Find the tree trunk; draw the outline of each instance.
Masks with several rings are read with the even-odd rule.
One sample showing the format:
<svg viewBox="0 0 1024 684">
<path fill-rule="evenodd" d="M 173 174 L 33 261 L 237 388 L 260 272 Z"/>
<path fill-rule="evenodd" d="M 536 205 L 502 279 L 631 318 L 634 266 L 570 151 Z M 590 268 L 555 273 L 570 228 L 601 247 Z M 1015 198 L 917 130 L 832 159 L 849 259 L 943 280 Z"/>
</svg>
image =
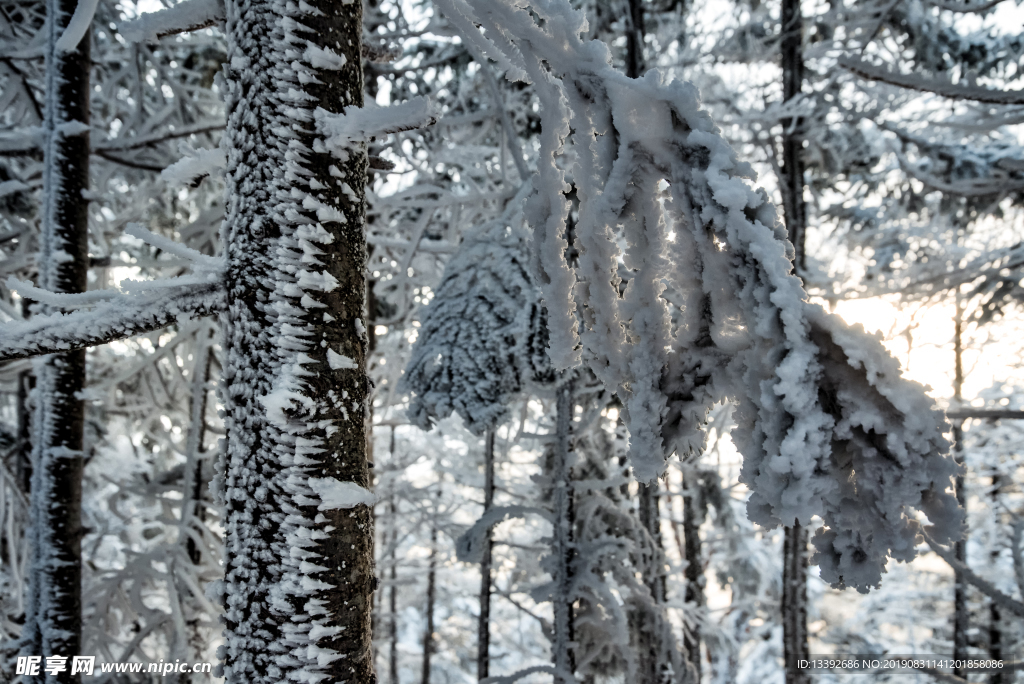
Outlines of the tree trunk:
<svg viewBox="0 0 1024 684">
<path fill-rule="evenodd" d="M 391 585 L 389 595 L 389 608 L 390 616 L 388 624 L 389 630 L 389 684 L 399 684 L 398 663 L 398 636 L 397 613 L 397 560 L 396 549 L 398 537 L 397 522 L 397 510 L 393 494 L 390 503 L 392 534 L 392 540 L 389 577 Z M 393 441 L 394 428 L 392 428 L 392 449 L 390 453 L 394 454 Z"/>
<path fill-rule="evenodd" d="M 968 643 L 969 615 L 967 601 L 967 582 L 963 572 L 954 568 L 954 595 L 953 658 L 957 661 L 966 659 L 968 655 Z M 954 404 L 959 405 L 962 400 L 962 390 L 964 379 L 962 359 L 962 336 L 963 302 L 958 286 L 955 295 L 954 349 L 955 358 L 954 391 Z M 956 420 L 953 427 L 954 456 L 960 467 L 964 468 L 962 420 Z M 955 478 L 955 490 L 957 501 L 966 513 L 966 492 L 964 475 L 962 470 Z M 954 542 L 954 557 L 962 563 L 966 563 L 966 536 Z M 961 668 L 954 668 L 953 675 L 966 679 L 965 671 Z"/>
<path fill-rule="evenodd" d="M 489 645 L 490 641 L 489 620 L 492 579 L 491 574 L 491 558 L 493 543 L 490 529 L 488 529 L 484 543 L 483 554 L 480 567 L 481 581 L 479 604 L 478 633 L 477 674 L 478 681 L 489 676 Z M 495 430 L 492 428 L 487 431 L 485 439 L 484 468 L 485 472 L 484 485 L 484 514 L 492 508 L 495 489 L 494 480 L 494 458 Z"/>
<path fill-rule="evenodd" d="M 18 448 L 15 472 L 17 483 L 22 492 L 28 494 L 30 490 L 32 447 L 32 411 L 31 393 L 35 386 L 35 376 L 29 371 L 24 371 L 18 375 L 17 404 L 17 440 Z"/>
<path fill-rule="evenodd" d="M 431 660 L 434 648 L 434 637 L 435 629 L 434 618 L 436 594 L 436 562 L 437 528 L 435 519 L 431 531 L 431 546 L 427 581 L 426 604 L 425 614 L 426 622 L 423 639 L 423 655 L 421 675 L 421 684 L 429 684 L 431 676 Z"/>
<path fill-rule="evenodd" d="M 643 52 L 645 31 L 642 0 L 628 0 L 629 11 L 627 17 L 627 27 L 626 36 L 627 42 L 626 75 L 631 78 L 639 78 L 644 68 L 644 56 Z"/>
<path fill-rule="evenodd" d="M 208 475 L 204 473 L 206 425 L 205 420 L 209 393 L 208 387 L 212 357 L 212 329 L 204 328 L 197 332 L 190 401 L 190 419 L 186 441 L 186 461 L 183 482 L 183 495 L 181 521 L 181 533 L 186 555 L 193 565 L 202 565 L 207 548 L 196 540 L 203 540 L 203 526 L 206 516 L 206 506 L 203 500 L 203 485 L 208 479 Z M 198 619 L 194 619 L 190 621 L 192 632 L 186 641 L 173 643 L 171 656 L 186 661 L 196 661 L 204 646 Z M 178 674 L 173 681 L 182 684 L 194 681 L 191 673 Z M 190 590 L 179 581 L 179 595 Z"/>
<path fill-rule="evenodd" d="M 705 516 L 704 498 L 699 491 L 699 480 L 695 473 L 684 471 L 683 482 L 683 540 L 685 548 L 684 558 L 686 562 L 685 575 L 686 582 L 685 597 L 686 604 L 700 607 L 704 606 L 704 584 L 702 546 L 699 531 Z M 697 624 L 684 635 L 684 648 L 686 659 L 694 671 L 693 684 L 700 684 L 701 674 L 701 633 Z"/>
<path fill-rule="evenodd" d="M 21 651 L 27 655 L 77 655 L 81 653 L 81 494 L 83 462 L 84 404 L 78 397 L 85 382 L 85 350 L 78 350 L 44 357 L 36 362 L 36 396 L 32 443 L 30 580 Z M 44 203 L 39 259 L 39 286 L 55 292 L 73 293 L 86 291 L 88 260 L 88 205 L 83 196 L 89 186 L 89 100 L 90 38 L 88 32 L 73 51 L 61 52 L 56 46 L 78 4 L 77 0 L 47 0 L 46 93 L 44 168 Z M 68 668 L 63 673 L 42 675 L 38 681 L 67 683 L 80 681 Z"/>
<path fill-rule="evenodd" d="M 801 524 L 795 523 L 792 527 L 785 527 L 783 557 L 784 564 L 783 573 L 782 614 L 784 638 L 784 655 L 786 670 L 786 684 L 809 684 L 810 680 L 806 672 L 798 667 L 798 660 L 808 658 L 807 627 L 807 598 L 806 594 L 807 582 L 807 532 Z"/>
<path fill-rule="evenodd" d="M 651 544 L 650 555 L 646 560 L 643 579 L 651 596 L 656 611 L 664 609 L 666 593 L 666 579 L 663 567 L 662 546 L 658 489 L 659 485 L 657 481 L 651 484 L 638 483 L 638 515 L 641 526 L 647 531 Z M 637 625 L 640 631 L 639 643 L 643 644 L 638 652 L 639 670 L 644 682 L 656 683 L 660 681 L 665 668 L 665 663 L 660 662 L 660 656 L 664 651 L 666 645 L 658 642 L 666 636 L 661 630 L 656 629 L 654 624 L 645 623 Z"/>
<path fill-rule="evenodd" d="M 807 575 L 806 560 L 807 532 L 798 522 L 784 531 L 782 619 L 784 630 L 784 651 L 787 684 L 804 684 L 809 681 L 807 675 L 796 667 L 797 660 L 808 654 L 806 593 Z M 805 265 L 806 208 L 804 201 L 803 123 L 801 119 L 783 119 L 783 163 L 781 183 L 784 211 L 789 238 L 795 249 L 794 264 L 797 274 L 803 273 Z M 801 95 L 803 80 L 802 40 L 802 22 L 800 0 L 783 0 L 781 14 L 781 59 L 783 72 L 784 102 Z"/>
<path fill-rule="evenodd" d="M 996 602 L 989 598 L 989 614 L 990 618 L 988 643 L 989 649 L 989 658 L 993 660 L 1002 660 L 1003 656 L 1002 639 L 1002 631 L 1003 631 L 1000 608 Z M 999 510 L 999 493 L 1001 486 L 1001 477 L 995 473 L 992 477 L 992 485 L 991 494 L 993 510 Z M 989 684 L 1008 684 L 1007 679 L 1002 671 L 995 671 L 990 675 Z M 1000 549 L 996 548 L 989 553 L 993 566 L 997 563 L 1000 555 Z"/>
<path fill-rule="evenodd" d="M 374 677 L 370 626 L 373 588 L 373 532 L 365 418 L 369 387 L 366 371 L 365 284 L 366 243 L 364 234 L 366 165 L 365 143 L 353 143 L 342 160 L 328 155 L 315 129 L 315 111 L 337 112 L 363 104 L 361 4 L 317 0 L 296 4 L 278 0 L 229 1 L 226 6 L 228 46 L 227 205 L 224 233 L 227 244 L 224 393 L 227 448 L 223 470 L 226 517 L 225 675 L 230 684 L 274 684 L 288 678 L 370 683 Z"/>
<path fill-rule="evenodd" d="M 798 118 L 794 119 L 782 119 L 783 131 L 783 154 L 782 177 L 780 181 L 784 206 L 784 212 L 789 238 L 796 250 L 795 266 L 799 275 L 805 268 L 806 207 L 804 200 L 803 120 Z M 785 103 L 801 94 L 803 81 L 802 38 L 802 23 L 800 0 L 782 0 L 781 24 L 782 36 L 781 45 L 784 95 Z"/>
<path fill-rule="evenodd" d="M 397 506 L 393 488 L 389 505 L 390 515 L 391 536 L 390 555 L 390 566 L 389 577 L 390 581 L 389 604 L 389 619 L 388 623 L 389 635 L 389 684 L 399 684 L 398 663 L 398 635 L 397 612 L 397 545 L 398 541 Z M 393 465 L 395 462 L 396 445 L 395 434 L 395 427 L 391 426 L 389 454 Z"/>
<path fill-rule="evenodd" d="M 556 390 L 556 437 L 554 446 L 552 470 L 553 528 L 552 554 L 554 558 L 553 625 L 553 662 L 556 670 L 555 681 L 564 684 L 574 683 L 575 657 L 572 644 L 575 638 L 573 603 L 571 596 L 575 549 L 573 541 L 574 519 L 574 506 L 571 469 L 572 433 L 575 405 L 572 380 L 567 380 Z"/>
</svg>

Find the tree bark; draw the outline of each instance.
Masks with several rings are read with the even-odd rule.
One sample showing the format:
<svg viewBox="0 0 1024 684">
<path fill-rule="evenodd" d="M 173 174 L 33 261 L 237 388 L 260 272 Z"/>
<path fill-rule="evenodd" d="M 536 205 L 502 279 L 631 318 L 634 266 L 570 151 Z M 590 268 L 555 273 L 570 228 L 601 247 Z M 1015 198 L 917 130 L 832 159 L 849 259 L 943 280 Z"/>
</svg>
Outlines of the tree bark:
<svg viewBox="0 0 1024 684">
<path fill-rule="evenodd" d="M 316 129 L 316 112 L 338 113 L 363 104 L 361 2 L 256 0 L 227 3 L 228 75 L 226 258 L 226 288 L 224 398 L 228 447 L 223 470 L 226 516 L 226 674 L 229 684 L 274 684 L 285 679 L 325 678 L 330 681 L 369 682 L 374 679 L 371 633 L 372 593 L 375 587 L 366 418 L 370 384 L 366 373 L 365 280 L 366 246 L 364 233 L 367 156 L 364 142 L 353 142 L 338 159 L 327 152 Z"/>
<path fill-rule="evenodd" d="M 421 675 L 421 684 L 429 684 L 431 677 L 431 661 L 434 649 L 435 633 L 434 617 L 436 594 L 436 573 L 437 529 L 436 520 L 432 523 L 431 536 L 431 546 L 427 581 L 426 604 L 425 614 L 426 622 L 423 639 L 423 653 Z"/>
<path fill-rule="evenodd" d="M 700 607 L 704 606 L 704 573 L 701 542 L 699 531 L 705 517 L 705 502 L 698 489 L 700 479 L 692 472 L 683 474 L 683 537 L 686 566 L 684 575 L 686 580 L 685 599 L 686 604 Z M 700 684 L 701 676 L 701 634 L 698 624 L 684 634 L 684 648 L 687 661 L 694 670 L 693 684 Z"/>
<path fill-rule="evenodd" d="M 224 676 L 228 684 L 275 684 L 279 679 L 272 676 L 281 645 L 281 620 L 271 609 L 270 589 L 278 585 L 283 572 L 279 561 L 287 555 L 281 532 L 283 496 L 278 478 L 281 471 L 264 409 L 259 398 L 271 394 L 275 353 L 272 342 L 273 312 L 267 306 L 273 295 L 273 253 L 281 229 L 270 218 L 275 201 L 273 194 L 276 170 L 281 164 L 277 138 L 271 131 L 275 118 L 271 56 L 275 47 L 272 30 L 277 18 L 270 0 L 243 3 L 230 0 L 226 4 L 227 65 L 226 74 L 227 119 L 224 137 L 227 146 L 225 240 L 227 310 L 222 320 L 224 355 L 222 388 L 227 446 L 222 468 L 225 515 Z"/>
<path fill-rule="evenodd" d="M 995 660 L 1002 660 L 1003 656 L 1002 637 L 1003 628 L 1000 608 L 996 601 L 989 598 L 989 615 L 990 621 L 988 635 L 989 658 Z M 1001 487 L 1001 478 L 999 474 L 993 474 L 991 494 L 993 510 L 999 510 L 999 494 Z M 989 678 L 989 684 L 1009 684 L 1003 672 L 995 670 Z M 990 552 L 990 557 L 994 566 L 998 561 L 1000 553 L 998 547 Z"/>
<path fill-rule="evenodd" d="M 784 562 L 783 577 L 782 612 L 784 639 L 784 657 L 786 669 L 786 684 L 809 684 L 810 680 L 805 670 L 798 667 L 798 660 L 808 658 L 807 627 L 807 554 L 807 533 L 804 527 L 797 522 L 793 526 L 785 528 L 783 558 Z"/>
<path fill-rule="evenodd" d="M 85 351 L 79 350 L 46 356 L 36 363 L 36 396 L 32 446 L 30 580 L 21 651 L 27 655 L 76 655 L 81 653 L 81 496 L 83 461 L 84 404 L 78 397 L 85 383 Z M 85 291 L 88 265 L 88 204 L 83 195 L 89 187 L 89 96 L 90 40 L 88 33 L 73 51 L 61 52 L 56 46 L 78 4 L 76 0 L 47 0 L 46 94 L 44 166 L 44 203 L 39 261 L 39 286 L 55 292 L 72 293 Z M 69 667 L 63 673 L 41 675 L 38 681 L 68 683 L 81 680 Z"/>
<path fill-rule="evenodd" d="M 389 629 L 389 684 L 399 684 L 398 663 L 398 636 L 397 613 L 397 560 L 396 549 L 398 536 L 397 523 L 397 510 L 393 494 L 390 504 L 392 535 L 392 541 L 389 576 L 390 580 L 389 605 L 390 616 L 388 625 Z M 392 441 L 394 430 L 392 427 Z M 394 450 L 392 445 L 392 455 Z"/>
<path fill-rule="evenodd" d="M 575 552 L 573 537 L 574 523 L 574 506 L 571 469 L 572 433 L 575 405 L 572 380 L 566 380 L 556 391 L 556 437 L 554 446 L 552 470 L 553 530 L 552 554 L 554 558 L 553 625 L 553 663 L 555 667 L 555 681 L 564 684 L 571 684 L 575 670 L 575 655 L 572 644 L 575 638 L 573 601 L 571 597 Z"/>
<path fill-rule="evenodd" d="M 803 120 L 799 118 L 787 118 L 782 120 L 783 132 L 783 163 L 781 183 L 784 211 L 789 238 L 796 250 L 795 266 L 799 275 L 805 268 L 806 207 L 804 200 Z M 802 36 L 802 21 L 800 0 L 783 0 L 781 16 L 781 45 L 784 93 L 784 102 L 788 102 L 801 94 L 803 81 Z"/>
<path fill-rule="evenodd" d="M 646 530 L 651 542 L 650 557 L 646 559 L 643 578 L 651 597 L 656 611 L 664 610 L 666 595 L 666 578 L 664 570 L 663 546 L 660 525 L 661 520 L 659 506 L 658 480 L 650 484 L 638 483 L 638 515 L 641 526 Z M 639 624 L 640 643 L 644 644 L 638 656 L 640 673 L 644 681 L 654 683 L 661 681 L 662 674 L 665 670 L 665 664 L 659 660 L 667 645 L 670 649 L 673 645 L 659 643 L 666 635 L 652 624 Z"/>
<path fill-rule="evenodd" d="M 644 56 L 643 52 L 645 31 L 642 0 L 628 0 L 627 30 L 626 35 L 627 42 L 626 75 L 631 78 L 639 78 L 644 68 Z"/>
<path fill-rule="evenodd" d="M 493 543 L 490 528 L 488 528 L 484 542 L 483 554 L 480 567 L 481 581 L 479 604 L 478 633 L 477 674 L 478 681 L 489 676 L 489 648 L 490 638 L 489 621 L 492 579 L 491 560 Z M 494 479 L 494 458 L 495 430 L 492 428 L 487 431 L 485 439 L 484 461 L 484 514 L 492 508 L 495 490 Z"/>
<path fill-rule="evenodd" d="M 808 654 L 806 594 L 807 573 L 806 562 L 807 532 L 798 522 L 784 530 L 782 619 L 784 630 L 784 654 L 787 684 L 804 684 L 809 681 L 807 675 L 795 665 Z M 783 119 L 783 162 L 781 186 L 787 230 L 795 249 L 794 267 L 798 275 L 805 270 L 806 208 L 804 202 L 803 121 L 798 118 Z M 803 86 L 802 23 L 800 0 L 783 0 L 781 14 L 781 58 L 783 74 L 783 99 L 787 102 L 799 96 Z"/>
<path fill-rule="evenodd" d="M 969 629 L 969 614 L 967 602 L 967 591 L 968 583 L 962 570 L 954 569 L 953 659 L 957 661 L 967 658 L 968 652 L 967 633 Z M 962 335 L 963 303 L 961 294 L 958 286 L 955 293 L 954 350 L 954 403 L 959 404 L 962 400 L 962 390 L 964 379 L 962 359 Z M 956 420 L 953 427 L 954 456 L 959 466 L 964 467 L 962 420 Z M 966 498 L 965 479 L 962 471 L 955 477 L 955 490 L 957 501 L 966 513 Z M 954 558 L 961 563 L 966 563 L 966 536 L 954 542 Z M 963 668 L 954 668 L 953 675 L 962 678 L 966 678 Z"/>
</svg>

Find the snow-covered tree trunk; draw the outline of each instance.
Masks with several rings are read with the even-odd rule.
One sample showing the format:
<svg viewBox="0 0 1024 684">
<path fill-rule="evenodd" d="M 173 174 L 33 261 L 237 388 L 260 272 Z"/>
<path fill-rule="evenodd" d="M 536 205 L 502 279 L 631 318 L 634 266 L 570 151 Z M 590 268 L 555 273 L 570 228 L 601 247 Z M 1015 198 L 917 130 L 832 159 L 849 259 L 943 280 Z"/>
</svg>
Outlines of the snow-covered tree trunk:
<svg viewBox="0 0 1024 684">
<path fill-rule="evenodd" d="M 556 389 L 556 430 L 551 473 L 553 526 L 553 540 L 551 552 L 554 564 L 552 655 L 555 668 L 555 681 L 564 684 L 573 682 L 575 673 L 573 594 L 572 590 L 575 547 L 573 542 L 574 510 L 572 475 L 572 429 L 575 407 L 572 380 L 566 380 Z"/>
<path fill-rule="evenodd" d="M 483 545 L 483 554 L 480 565 L 481 583 L 479 603 L 478 632 L 477 679 L 481 680 L 489 676 L 490 612 L 490 606 L 492 582 L 491 560 L 493 544 L 491 528 L 488 528 Z M 487 429 L 485 437 L 484 464 L 484 515 L 490 510 L 493 504 L 495 488 L 494 481 L 494 457 L 495 429 Z"/>
<path fill-rule="evenodd" d="M 363 104 L 361 3 L 318 0 L 308 3 L 260 0 L 227 4 L 229 121 L 226 129 L 228 206 L 225 224 L 228 312 L 225 317 L 225 395 L 227 446 L 223 473 L 227 536 L 225 672 L 230 683 L 260 684 L 285 680 L 367 682 L 374 678 L 370 626 L 373 588 L 373 534 L 365 420 L 369 383 L 365 370 L 365 218 L 366 150 L 358 134 L 333 146 L 324 142 L 323 123 Z"/>
<path fill-rule="evenodd" d="M 35 362 L 36 396 L 32 441 L 31 512 L 29 587 L 21 651 L 28 655 L 79 655 L 81 635 L 81 496 L 83 461 L 84 404 L 79 397 L 85 381 L 85 350 L 78 350 L 44 357 Z M 54 292 L 72 293 L 85 291 L 88 265 L 88 204 L 84 195 L 89 185 L 89 125 L 90 17 L 76 18 L 82 31 L 61 41 L 78 4 L 77 0 L 47 0 L 47 21 L 43 189 L 44 203 L 39 258 L 39 286 Z M 63 673 L 42 675 L 41 682 L 76 682 L 80 679 L 67 668 Z"/>
<path fill-rule="evenodd" d="M 222 655 L 226 682 L 264 684 L 276 681 L 275 647 L 280 642 L 280 622 L 270 610 L 269 591 L 281 579 L 281 561 L 285 550 L 280 540 L 282 494 L 277 478 L 280 468 L 272 448 L 267 419 L 259 399 L 271 392 L 273 350 L 271 336 L 273 317 L 267 303 L 273 294 L 273 245 L 281 230 L 270 220 L 276 172 L 281 163 L 271 129 L 274 121 L 272 68 L 274 15 L 270 0 L 226 4 L 228 45 L 227 96 L 227 125 L 224 134 L 227 156 L 226 179 L 228 200 L 224 228 L 228 311 L 223 318 L 224 371 L 222 401 L 225 407 L 226 449 L 222 472 L 225 513 L 225 643 Z"/>
<path fill-rule="evenodd" d="M 787 684 L 806 684 L 807 676 L 797 665 L 797 661 L 808 654 L 806 618 L 807 550 L 808 535 L 805 527 L 797 521 L 791 526 L 785 527 L 783 550 L 783 595 L 781 608 L 784 631 L 784 648 Z M 781 183 L 785 221 L 789 239 L 795 247 L 794 263 L 798 274 L 803 272 L 805 265 L 806 207 L 804 201 L 804 176 L 802 120 L 796 117 L 783 120 L 783 163 Z M 800 0 L 783 0 L 781 18 L 781 42 L 784 100 L 788 103 L 801 95 L 803 82 L 802 23 Z"/>
</svg>

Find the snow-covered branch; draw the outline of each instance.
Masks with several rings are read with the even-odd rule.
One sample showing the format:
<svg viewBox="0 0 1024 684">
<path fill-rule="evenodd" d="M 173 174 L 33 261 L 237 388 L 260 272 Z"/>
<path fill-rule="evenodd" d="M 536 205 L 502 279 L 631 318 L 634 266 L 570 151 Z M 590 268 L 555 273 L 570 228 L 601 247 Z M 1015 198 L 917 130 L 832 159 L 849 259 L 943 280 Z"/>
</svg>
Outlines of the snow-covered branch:
<svg viewBox="0 0 1024 684">
<path fill-rule="evenodd" d="M 984 103 L 1004 105 L 1017 105 L 1024 104 L 1024 91 L 1002 91 L 974 85 L 959 85 L 946 80 L 913 74 L 904 74 L 883 66 L 874 65 L 852 56 L 842 56 L 838 62 L 840 66 L 867 80 L 879 81 L 905 88 L 932 93 L 951 99 L 971 100 Z"/>
<path fill-rule="evenodd" d="M 924 537 L 931 549 L 951 567 L 962 574 L 964 579 L 992 599 L 995 603 L 1018 616 L 1024 618 L 1024 602 L 1019 601 L 999 590 L 995 585 L 976 574 L 969 566 L 957 559 L 952 551 L 945 548 L 926 532 L 924 532 Z"/>
<path fill-rule="evenodd" d="M 372 137 L 416 129 L 433 124 L 437 121 L 438 113 L 434 104 L 425 97 L 416 97 L 405 102 L 385 107 L 372 107 L 354 108 L 343 114 L 334 114 L 321 109 L 316 110 L 315 115 L 317 131 L 327 139 L 323 142 L 327 149 L 336 155 L 341 154 L 352 141 L 368 140 Z M 321 68 L 331 68 L 331 60 L 341 57 L 323 48 L 317 56 L 315 63 L 325 65 Z M 340 66 L 343 62 L 333 62 Z"/>
<path fill-rule="evenodd" d="M 877 340 L 809 302 L 792 266 L 793 248 L 766 192 L 749 187 L 754 169 L 740 161 L 700 103 L 697 89 L 654 70 L 632 80 L 611 67 L 607 45 L 582 39 L 588 18 L 564 1 L 436 0 L 436 4 L 479 52 L 497 60 L 508 77 L 531 82 L 540 102 L 541 129 L 538 171 L 523 213 L 533 231 L 534 276 L 547 310 L 551 361 L 558 369 L 586 363 L 608 391 L 618 393 L 630 435 L 630 460 L 637 480 L 648 482 L 659 476 L 673 451 L 682 456 L 703 449 L 703 423 L 712 405 L 728 398 L 737 403 L 734 439 L 745 460 L 740 479 L 753 489 L 747 512 L 753 521 L 770 527 L 820 515 L 826 522 L 814 539 L 823 578 L 836 586 L 854 586 L 863 591 L 879 583 L 887 557 L 908 561 L 915 556 L 917 527 L 913 508 L 926 514 L 944 543 L 960 535 L 962 514 L 949 490 L 956 468 L 943 435 L 945 421 L 921 387 L 902 379 L 899 365 Z M 570 176 L 580 203 L 574 236 L 578 265 L 566 261 Z"/>
<path fill-rule="evenodd" d="M 89 347 L 120 340 L 195 318 L 219 314 L 224 308 L 224 291 L 220 282 L 192 282 L 185 284 L 155 288 L 135 294 L 116 294 L 92 309 L 38 316 L 22 321 L 13 321 L 0 325 L 0 361 L 4 361 Z"/>
<path fill-rule="evenodd" d="M 119 28 L 123 37 L 130 42 L 154 42 L 163 37 L 211 27 L 224 21 L 225 12 L 222 0 L 184 0 L 173 6 L 156 12 L 144 14 L 133 20 L 121 24 Z"/>
<path fill-rule="evenodd" d="M 948 0 L 927 0 L 927 4 L 932 5 L 940 9 L 960 13 L 978 13 L 985 12 L 995 7 L 1006 0 L 990 0 L 976 4 L 972 4 L 968 2 L 952 2 Z"/>
</svg>

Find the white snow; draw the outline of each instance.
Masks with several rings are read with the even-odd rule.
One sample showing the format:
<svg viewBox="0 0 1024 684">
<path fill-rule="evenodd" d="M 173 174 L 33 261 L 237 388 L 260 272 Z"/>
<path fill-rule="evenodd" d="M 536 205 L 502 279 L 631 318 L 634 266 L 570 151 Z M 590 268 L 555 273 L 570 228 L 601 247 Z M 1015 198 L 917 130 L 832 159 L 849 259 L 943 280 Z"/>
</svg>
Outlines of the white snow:
<svg viewBox="0 0 1024 684">
<path fill-rule="evenodd" d="M 327 356 L 329 365 L 332 370 L 341 370 L 358 369 L 359 367 L 355 361 L 349 357 L 338 353 L 331 349 L 327 349 Z"/>
<path fill-rule="evenodd" d="M 377 500 L 376 496 L 369 490 L 353 482 L 345 482 L 330 478 L 308 478 L 308 485 L 320 498 L 321 502 L 318 506 L 318 510 L 346 509 L 361 505 L 373 506 Z"/>
</svg>

